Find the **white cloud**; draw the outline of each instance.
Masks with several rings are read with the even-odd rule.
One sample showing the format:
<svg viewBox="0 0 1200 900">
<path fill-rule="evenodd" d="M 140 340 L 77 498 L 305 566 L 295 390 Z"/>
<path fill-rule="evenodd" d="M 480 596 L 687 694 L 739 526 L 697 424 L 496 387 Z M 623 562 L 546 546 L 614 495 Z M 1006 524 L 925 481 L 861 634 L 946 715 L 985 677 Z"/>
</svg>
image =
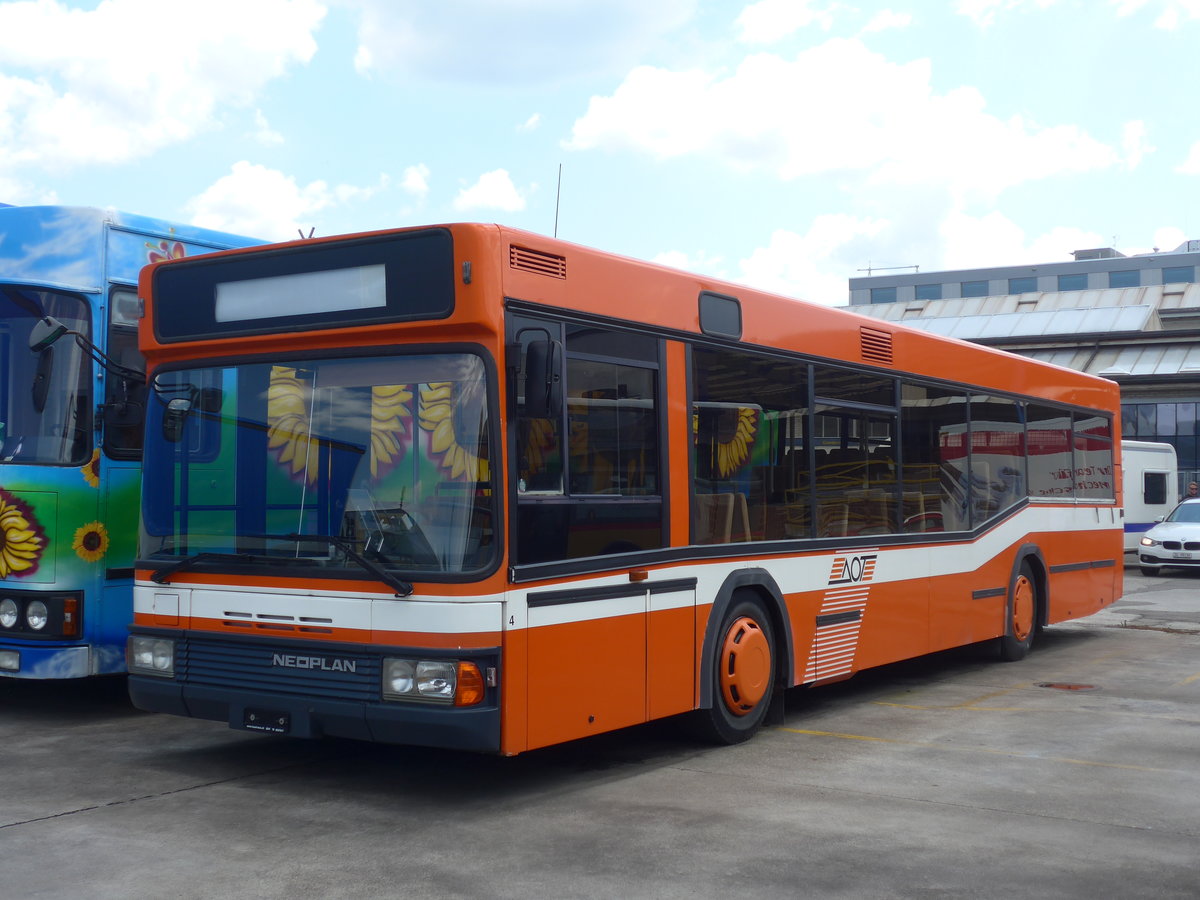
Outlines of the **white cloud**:
<svg viewBox="0 0 1200 900">
<path fill-rule="evenodd" d="M 987 112 L 985 99 L 975 88 L 961 87 L 940 95 L 933 91 L 929 60 L 897 64 L 870 50 L 856 39 L 834 39 L 789 58 L 763 53 L 748 56 L 734 72 L 720 75 L 697 70 L 677 71 L 647 66 L 636 67 L 609 97 L 593 97 L 585 114 L 574 123 L 567 149 L 635 150 L 663 159 L 695 154 L 712 157 L 740 170 L 765 169 L 784 179 L 842 171 L 869 174 L 876 184 L 946 183 L 959 191 L 991 196 L 1011 185 L 1054 175 L 1108 168 L 1121 161 L 1117 152 L 1072 125 L 1044 127 L 1015 116 L 1003 120 Z"/>
<path fill-rule="evenodd" d="M 45 168 L 121 162 L 142 157 L 215 125 L 224 106 L 248 106 L 265 83 L 284 74 L 291 65 L 308 62 L 317 48 L 313 35 L 326 11 L 318 0 L 207 0 L 205 4 L 172 5 L 167 15 L 160 0 L 104 0 L 90 10 L 74 8 L 59 0 L 21 0 L 0 5 L 0 56 L 6 73 L 0 76 L 0 166 L 37 165 Z"/>
<path fill-rule="evenodd" d="M 912 14 L 892 11 L 888 9 L 875 14 L 862 29 L 863 33 L 876 33 L 888 30 L 906 28 L 912 24 L 913 19 Z"/>
<path fill-rule="evenodd" d="M 451 2 L 397 2 L 393 0 L 342 0 L 341 4 L 359 11 L 358 46 L 354 65 L 361 74 L 388 72 L 490 85 L 537 82 L 551 77 L 557 81 L 590 73 L 620 71 L 638 59 L 647 49 L 690 20 L 699 0 L 504 0 L 455 0 Z"/>
<path fill-rule="evenodd" d="M 981 216 L 973 216 L 960 211 L 951 211 L 940 221 L 941 242 L 944 254 L 939 269 L 963 269 L 1004 265 L 1021 265 L 1069 261 L 1074 250 L 1111 245 L 1111 239 L 1094 232 L 1072 227 L 1059 226 L 1030 240 L 1020 226 L 999 212 L 993 211 Z"/>
<path fill-rule="evenodd" d="M 283 136 L 272 128 L 269 124 L 264 114 L 259 110 L 255 110 L 255 130 L 252 134 L 252 137 L 256 142 L 266 146 L 282 144 L 284 140 Z"/>
<path fill-rule="evenodd" d="M 1055 4 L 1059 0 L 957 0 L 954 7 L 955 11 L 970 18 L 983 28 L 994 24 L 997 14 L 1001 12 L 1030 9 L 1043 9 Z"/>
<path fill-rule="evenodd" d="M 848 304 L 847 281 L 876 240 L 890 226 L 886 220 L 859 218 L 841 213 L 816 216 L 805 235 L 783 229 L 774 231 L 767 246 L 757 249 L 740 263 L 742 281 L 754 287 L 826 305 L 839 306 Z"/>
<path fill-rule="evenodd" d="M 1200 175 L 1200 141 L 1196 141 L 1190 148 L 1187 158 L 1180 165 L 1175 168 L 1175 171 L 1187 175 Z"/>
<path fill-rule="evenodd" d="M 724 258 L 718 255 L 712 256 L 705 253 L 690 254 L 680 250 L 671 250 L 656 254 L 651 261 L 657 264 L 670 267 L 695 274 L 702 274 L 728 281 L 728 276 L 724 269 Z"/>
<path fill-rule="evenodd" d="M 1110 5 L 1114 6 L 1119 16 L 1131 15 L 1148 6 L 1160 11 L 1154 22 L 1155 26 L 1167 30 L 1175 30 L 1183 21 L 1200 19 L 1200 0 L 1110 0 Z"/>
<path fill-rule="evenodd" d="M 241 160 L 232 166 L 230 173 L 217 180 L 188 204 L 192 224 L 273 241 L 295 239 L 301 234 L 307 235 L 316 222 L 318 212 L 333 206 L 353 204 L 367 199 L 388 186 L 389 179 L 382 175 L 377 185 L 365 187 L 342 185 L 331 187 L 321 179 L 299 186 L 294 178 L 276 170 Z"/>
<path fill-rule="evenodd" d="M 816 0 L 760 0 L 744 8 L 734 23 L 741 28 L 740 40 L 750 43 L 774 43 L 809 25 L 816 25 L 827 32 L 833 25 L 833 13 L 839 9 L 839 3 L 817 5 Z"/>
<path fill-rule="evenodd" d="M 512 182 L 509 173 L 503 168 L 482 174 L 473 185 L 462 189 L 453 202 L 454 209 L 459 211 L 478 210 L 499 210 L 507 212 L 518 212 L 524 210 L 526 203 L 525 199 Z"/>
<path fill-rule="evenodd" d="M 538 113 L 534 113 L 518 127 L 518 131 L 528 132 L 536 130 L 539 126 L 541 122 L 541 115 Z"/>
<path fill-rule="evenodd" d="M 59 203 L 56 192 L 50 189 L 44 189 L 26 180 L 0 175 L 0 203 L 5 203 L 13 205 L 55 205 Z"/>
<path fill-rule="evenodd" d="M 1148 143 L 1146 135 L 1147 131 L 1144 121 L 1133 120 L 1124 124 L 1122 132 L 1122 149 L 1124 154 L 1126 166 L 1131 169 L 1137 168 L 1144 156 L 1157 149 Z"/>
<path fill-rule="evenodd" d="M 430 170 L 424 163 L 406 167 L 401 183 L 401 189 L 418 199 L 424 199 L 429 193 L 429 178 L 431 174 Z"/>
<path fill-rule="evenodd" d="M 1147 7 L 1160 12 L 1154 22 L 1155 27 L 1173 31 L 1184 21 L 1200 19 L 1200 0 L 1108 0 L 1108 4 L 1120 18 L 1131 15 Z M 1062 0 L 956 0 L 955 11 L 970 18 L 983 28 L 992 25 L 1000 13 L 1034 11 L 1044 9 L 1057 4 Z"/>
</svg>

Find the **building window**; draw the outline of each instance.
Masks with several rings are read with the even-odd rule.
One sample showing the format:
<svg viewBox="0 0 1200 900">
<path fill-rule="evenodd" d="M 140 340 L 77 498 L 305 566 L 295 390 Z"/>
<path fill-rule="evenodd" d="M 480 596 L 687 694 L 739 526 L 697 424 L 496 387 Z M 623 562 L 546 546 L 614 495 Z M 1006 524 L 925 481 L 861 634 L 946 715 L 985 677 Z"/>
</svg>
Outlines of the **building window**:
<svg viewBox="0 0 1200 900">
<path fill-rule="evenodd" d="M 1187 283 L 1195 282 L 1195 266 L 1177 266 L 1175 267 L 1164 267 L 1162 270 L 1162 284 Z"/>
<path fill-rule="evenodd" d="M 985 280 L 981 281 L 976 281 L 962 282 L 961 287 L 961 297 L 982 297 L 988 295 L 988 282 Z"/>
<path fill-rule="evenodd" d="M 870 292 L 871 303 L 875 304 L 896 302 L 897 298 L 897 290 L 895 286 L 889 287 L 872 288 Z"/>
<path fill-rule="evenodd" d="M 1036 276 L 1010 278 L 1008 284 L 1008 290 L 1010 294 L 1018 294 L 1035 292 L 1038 290 Z"/>
<path fill-rule="evenodd" d="M 1109 272 L 1109 288 L 1123 288 L 1140 286 L 1140 270 L 1121 270 Z"/>
<path fill-rule="evenodd" d="M 1058 276 L 1058 291 L 1064 291 L 1083 290 L 1087 289 L 1087 276 L 1084 272 L 1074 274 L 1066 274 Z"/>
<path fill-rule="evenodd" d="M 915 288 L 915 299 L 920 300 L 938 300 L 942 298 L 942 284 L 939 283 L 935 284 L 918 284 Z"/>
</svg>

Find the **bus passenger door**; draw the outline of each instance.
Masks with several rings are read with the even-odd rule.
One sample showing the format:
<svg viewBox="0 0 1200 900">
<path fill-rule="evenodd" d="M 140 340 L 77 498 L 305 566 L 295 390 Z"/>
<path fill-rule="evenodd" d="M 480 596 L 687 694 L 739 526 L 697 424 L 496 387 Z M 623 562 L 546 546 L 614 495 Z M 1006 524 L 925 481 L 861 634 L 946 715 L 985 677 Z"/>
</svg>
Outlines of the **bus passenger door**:
<svg viewBox="0 0 1200 900">
<path fill-rule="evenodd" d="M 631 584 L 608 587 L 535 591 L 528 596 L 528 640 L 527 721 L 529 749 L 609 731 L 646 721 L 647 707 L 647 587 Z"/>
</svg>

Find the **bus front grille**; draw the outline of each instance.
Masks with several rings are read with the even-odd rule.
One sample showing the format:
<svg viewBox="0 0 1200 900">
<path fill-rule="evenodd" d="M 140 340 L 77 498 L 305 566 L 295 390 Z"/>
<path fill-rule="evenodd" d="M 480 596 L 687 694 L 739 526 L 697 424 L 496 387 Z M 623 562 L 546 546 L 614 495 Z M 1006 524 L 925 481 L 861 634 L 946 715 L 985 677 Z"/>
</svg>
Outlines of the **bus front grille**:
<svg viewBox="0 0 1200 900">
<path fill-rule="evenodd" d="M 323 698 L 362 701 L 375 701 L 380 699 L 381 657 L 342 651 L 330 652 L 317 647 L 297 647 L 266 643 L 189 638 L 181 643 L 176 660 L 177 678 L 191 685 L 229 688 Z"/>
</svg>

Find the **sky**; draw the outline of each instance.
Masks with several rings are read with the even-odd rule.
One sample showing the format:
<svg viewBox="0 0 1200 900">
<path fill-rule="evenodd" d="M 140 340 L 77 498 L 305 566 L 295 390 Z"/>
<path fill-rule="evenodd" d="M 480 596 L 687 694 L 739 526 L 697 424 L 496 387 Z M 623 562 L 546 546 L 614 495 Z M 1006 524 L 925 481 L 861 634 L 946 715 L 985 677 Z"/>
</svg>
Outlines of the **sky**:
<svg viewBox="0 0 1200 900">
<path fill-rule="evenodd" d="M 1200 234 L 1200 116 L 1196 116 L 1200 0 L 891 0 L 882 3 L 823 0 L 0 0 L 0 202 L 108 207 L 273 240 L 457 221 L 494 222 L 829 305 L 846 304 L 849 278 L 867 274 L 1067 261 L 1074 249 L 1112 246 L 1128 254 L 1168 250 Z"/>
</svg>

